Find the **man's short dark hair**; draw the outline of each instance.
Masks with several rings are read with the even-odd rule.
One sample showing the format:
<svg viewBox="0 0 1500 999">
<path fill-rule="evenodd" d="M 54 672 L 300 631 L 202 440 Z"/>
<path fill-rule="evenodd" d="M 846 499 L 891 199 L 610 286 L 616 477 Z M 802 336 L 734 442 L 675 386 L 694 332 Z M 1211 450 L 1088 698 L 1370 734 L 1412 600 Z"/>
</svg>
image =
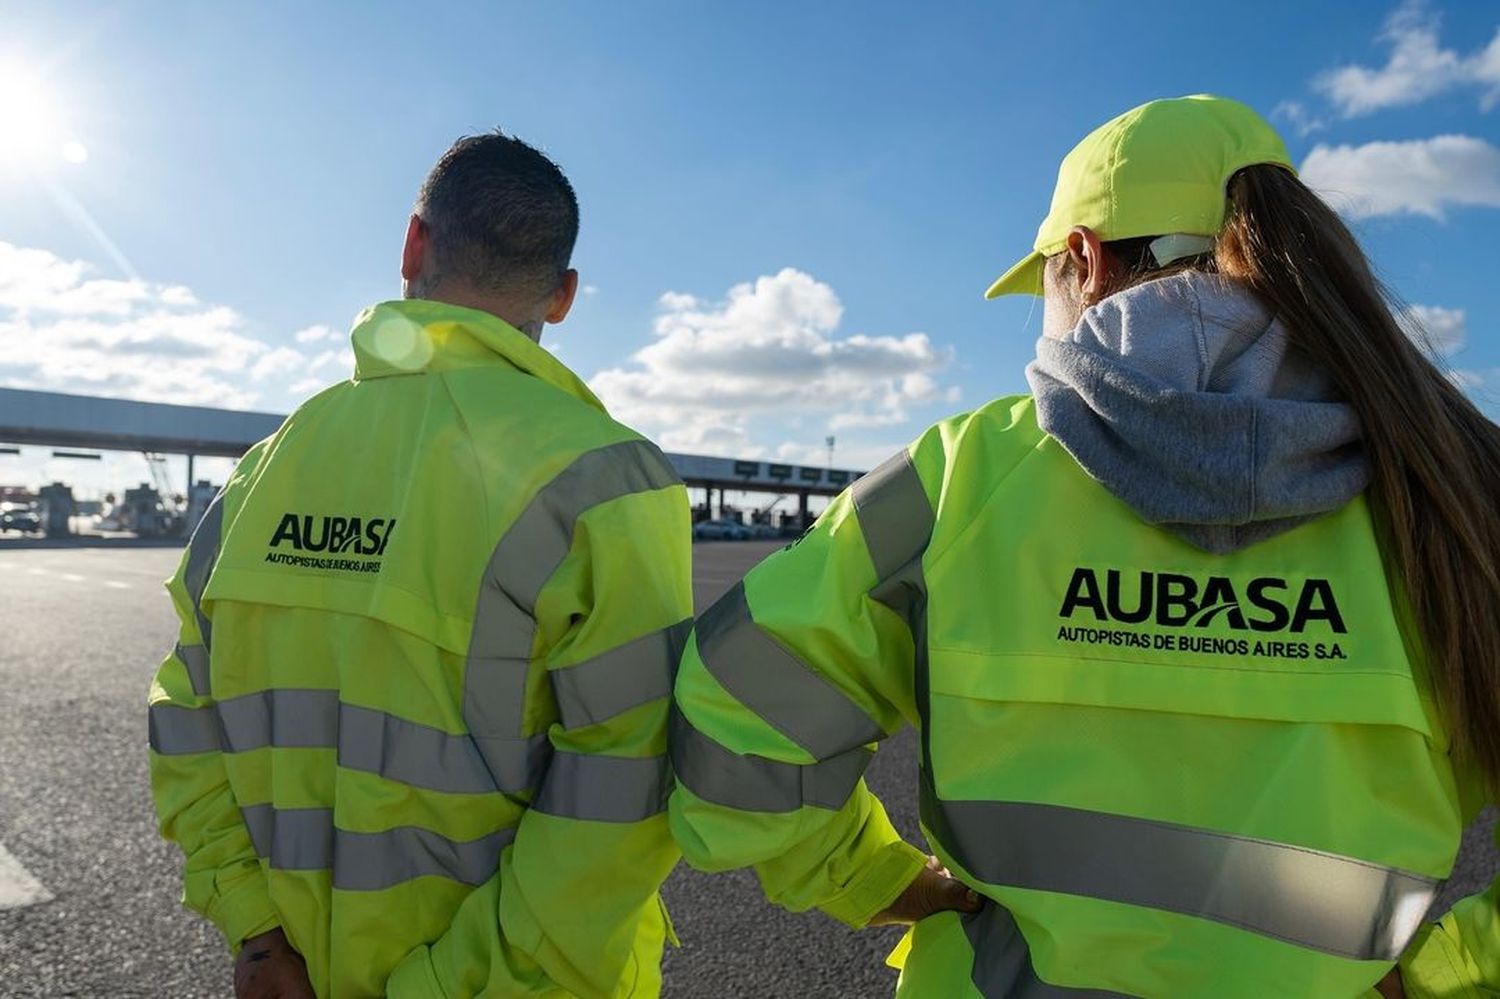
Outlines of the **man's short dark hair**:
<svg viewBox="0 0 1500 999">
<path fill-rule="evenodd" d="M 486 290 L 535 294 L 538 300 L 556 290 L 568 268 L 579 228 L 578 204 L 573 188 L 559 167 L 535 148 L 498 130 L 492 133 L 460 138 L 439 160 L 419 191 L 416 212 L 430 230 L 439 278 L 454 277 Z"/>
</svg>

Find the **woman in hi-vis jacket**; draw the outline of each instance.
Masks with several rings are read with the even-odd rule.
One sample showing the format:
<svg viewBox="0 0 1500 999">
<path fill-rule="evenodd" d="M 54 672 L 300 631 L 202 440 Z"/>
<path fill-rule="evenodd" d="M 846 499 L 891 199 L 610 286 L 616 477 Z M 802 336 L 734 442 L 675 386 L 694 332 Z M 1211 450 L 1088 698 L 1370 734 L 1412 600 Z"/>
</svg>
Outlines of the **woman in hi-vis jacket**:
<svg viewBox="0 0 1500 999">
<path fill-rule="evenodd" d="M 1495 888 L 1425 922 L 1468 824 L 1496 793 L 1500 756 L 1500 435 L 1411 339 L 1338 216 L 1298 180 L 1280 137 L 1245 105 L 1201 95 L 1145 104 L 1098 128 L 1067 156 L 1033 250 L 989 291 L 1044 295 L 1045 330 L 1027 374 L 1032 391 L 941 422 L 838 499 L 799 543 L 768 559 L 698 621 L 677 678 L 671 748 L 678 781 L 670 809 L 674 833 L 691 863 L 708 871 L 754 865 L 770 899 L 793 910 L 817 907 L 850 925 L 916 920 L 894 956 L 901 996 L 1395 996 L 1482 996 L 1500 989 L 1500 916 Z M 861 778 L 874 743 L 909 723 L 921 734 L 921 821 L 937 862 L 901 840 Z"/>
</svg>

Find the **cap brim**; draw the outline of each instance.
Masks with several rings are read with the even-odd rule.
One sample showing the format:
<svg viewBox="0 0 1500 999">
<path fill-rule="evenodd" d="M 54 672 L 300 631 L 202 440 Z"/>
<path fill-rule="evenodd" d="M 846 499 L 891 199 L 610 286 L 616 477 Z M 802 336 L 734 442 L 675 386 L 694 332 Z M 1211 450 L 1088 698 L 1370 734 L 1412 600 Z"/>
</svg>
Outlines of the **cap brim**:
<svg viewBox="0 0 1500 999">
<path fill-rule="evenodd" d="M 1043 276 L 1045 257 L 1040 251 L 1034 251 L 1012 267 L 997 279 L 985 293 L 985 298 L 990 299 L 1009 294 L 1028 294 L 1038 296 L 1043 295 Z"/>
</svg>

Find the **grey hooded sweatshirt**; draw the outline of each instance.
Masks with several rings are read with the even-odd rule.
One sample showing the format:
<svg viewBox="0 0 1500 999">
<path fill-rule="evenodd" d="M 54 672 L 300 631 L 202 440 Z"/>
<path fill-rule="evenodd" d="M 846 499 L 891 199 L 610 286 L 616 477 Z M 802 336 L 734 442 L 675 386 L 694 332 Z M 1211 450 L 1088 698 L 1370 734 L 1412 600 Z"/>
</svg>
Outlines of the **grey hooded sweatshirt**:
<svg viewBox="0 0 1500 999">
<path fill-rule="evenodd" d="M 1041 427 L 1060 442 L 1084 470 L 1149 523 L 1163 527 L 1204 550 L 1223 554 L 1254 544 L 1344 505 L 1367 487 L 1368 473 L 1355 412 L 1337 398 L 1329 379 L 1289 344 L 1286 328 L 1244 287 L 1214 275 L 1190 272 L 1141 284 L 1089 308 L 1065 340 L 1040 339 L 1036 359 L 1027 369 Z"/>
</svg>

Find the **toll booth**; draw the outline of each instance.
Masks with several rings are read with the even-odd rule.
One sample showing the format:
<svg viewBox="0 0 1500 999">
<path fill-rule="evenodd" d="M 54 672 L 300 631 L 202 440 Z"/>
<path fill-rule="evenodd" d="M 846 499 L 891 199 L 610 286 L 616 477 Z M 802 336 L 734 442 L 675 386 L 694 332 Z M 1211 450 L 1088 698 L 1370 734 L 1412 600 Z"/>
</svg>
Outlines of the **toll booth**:
<svg viewBox="0 0 1500 999">
<path fill-rule="evenodd" d="M 49 537 L 64 537 L 71 534 L 71 519 L 75 512 L 73 496 L 70 487 L 59 481 L 41 488 L 38 492 L 38 511 L 44 533 Z"/>
<path fill-rule="evenodd" d="M 182 531 L 184 536 L 190 536 L 201 521 L 207 509 L 219 491 L 220 487 L 212 484 L 207 480 L 199 480 L 190 486 L 184 516 Z"/>
<path fill-rule="evenodd" d="M 143 482 L 140 486 L 125 491 L 123 500 L 116 510 L 122 525 L 142 537 L 169 537 L 180 533 L 182 526 L 181 518 L 166 505 L 157 489 Z"/>
</svg>

